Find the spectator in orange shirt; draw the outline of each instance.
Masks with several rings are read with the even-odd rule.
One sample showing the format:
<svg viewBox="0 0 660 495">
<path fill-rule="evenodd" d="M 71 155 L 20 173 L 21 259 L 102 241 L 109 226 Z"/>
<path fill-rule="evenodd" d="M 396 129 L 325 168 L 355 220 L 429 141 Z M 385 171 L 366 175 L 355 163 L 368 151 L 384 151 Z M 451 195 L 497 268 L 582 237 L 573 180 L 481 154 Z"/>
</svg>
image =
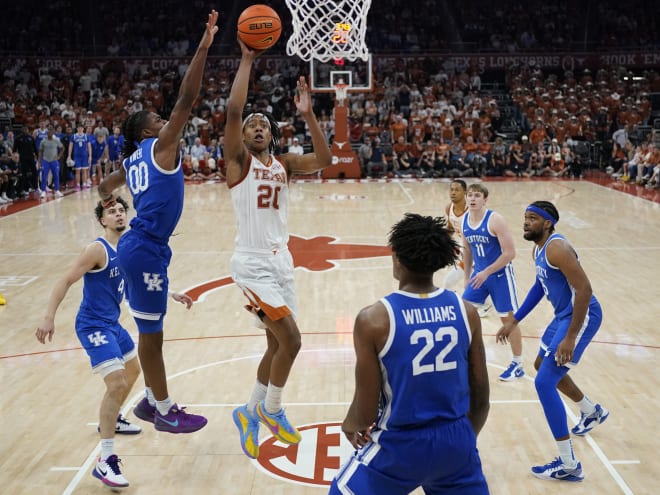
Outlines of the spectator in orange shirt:
<svg viewBox="0 0 660 495">
<path fill-rule="evenodd" d="M 403 136 L 407 141 L 407 122 L 403 118 L 402 114 L 396 114 L 394 121 L 391 125 L 392 136 L 394 141 L 397 141 L 400 136 Z"/>
<path fill-rule="evenodd" d="M 409 150 L 410 145 L 409 144 L 406 140 L 404 136 L 399 136 L 393 146 L 393 152 L 398 155 Z"/>
<path fill-rule="evenodd" d="M 446 118 L 442 127 L 441 132 L 441 138 L 444 143 L 452 143 L 454 139 L 455 135 L 455 130 L 452 124 L 452 118 Z"/>
<path fill-rule="evenodd" d="M 547 140 L 548 140 L 548 136 L 542 121 L 538 120 L 536 123 L 534 129 L 530 132 L 529 137 L 530 142 L 534 145 L 540 144 Z"/>
</svg>

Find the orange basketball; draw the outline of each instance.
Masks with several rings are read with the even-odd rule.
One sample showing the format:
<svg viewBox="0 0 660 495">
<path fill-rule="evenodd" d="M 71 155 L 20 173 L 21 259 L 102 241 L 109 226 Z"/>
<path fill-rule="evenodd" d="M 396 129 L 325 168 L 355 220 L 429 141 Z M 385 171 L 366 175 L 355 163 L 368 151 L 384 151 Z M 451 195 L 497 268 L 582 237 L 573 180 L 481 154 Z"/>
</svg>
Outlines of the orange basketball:
<svg viewBox="0 0 660 495">
<path fill-rule="evenodd" d="M 244 10 L 239 17 L 238 22 L 238 36 L 248 47 L 258 50 L 264 50 L 273 46 L 278 40 L 282 31 L 281 21 L 277 13 L 270 7 L 266 5 L 258 4 L 249 7 Z"/>
</svg>

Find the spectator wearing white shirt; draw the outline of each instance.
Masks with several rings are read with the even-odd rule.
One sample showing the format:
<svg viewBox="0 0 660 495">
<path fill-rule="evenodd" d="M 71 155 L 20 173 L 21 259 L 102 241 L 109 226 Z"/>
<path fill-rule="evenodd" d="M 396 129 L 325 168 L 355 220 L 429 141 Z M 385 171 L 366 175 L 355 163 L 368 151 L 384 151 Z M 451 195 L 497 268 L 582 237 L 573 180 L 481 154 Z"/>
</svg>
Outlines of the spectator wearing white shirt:
<svg viewBox="0 0 660 495">
<path fill-rule="evenodd" d="M 297 137 L 294 137 L 291 144 L 288 149 L 289 154 L 290 153 L 294 153 L 298 155 L 302 155 L 304 154 L 304 150 Z"/>
<path fill-rule="evenodd" d="M 207 160 L 209 155 L 207 147 L 201 143 L 201 138 L 198 137 L 194 139 L 194 143 L 190 148 L 190 154 L 192 158 L 193 168 L 197 172 L 201 166 L 205 166 Z"/>
</svg>

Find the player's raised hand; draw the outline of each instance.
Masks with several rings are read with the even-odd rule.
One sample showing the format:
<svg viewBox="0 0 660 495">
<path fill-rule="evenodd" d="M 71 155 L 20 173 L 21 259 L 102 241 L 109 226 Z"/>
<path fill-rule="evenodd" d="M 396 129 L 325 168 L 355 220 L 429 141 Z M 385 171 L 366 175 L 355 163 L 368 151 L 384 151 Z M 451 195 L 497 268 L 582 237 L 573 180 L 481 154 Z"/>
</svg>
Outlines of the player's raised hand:
<svg viewBox="0 0 660 495">
<path fill-rule="evenodd" d="M 208 20 L 206 24 L 206 29 L 202 38 L 200 45 L 204 48 L 209 48 L 214 40 L 215 35 L 218 31 L 217 21 L 219 16 L 218 12 L 216 10 L 212 10 L 208 16 Z"/>
<path fill-rule="evenodd" d="M 312 110 L 311 93 L 308 83 L 305 77 L 301 76 L 297 83 L 297 91 L 294 100 L 297 110 L 302 114 L 308 113 Z"/>
</svg>

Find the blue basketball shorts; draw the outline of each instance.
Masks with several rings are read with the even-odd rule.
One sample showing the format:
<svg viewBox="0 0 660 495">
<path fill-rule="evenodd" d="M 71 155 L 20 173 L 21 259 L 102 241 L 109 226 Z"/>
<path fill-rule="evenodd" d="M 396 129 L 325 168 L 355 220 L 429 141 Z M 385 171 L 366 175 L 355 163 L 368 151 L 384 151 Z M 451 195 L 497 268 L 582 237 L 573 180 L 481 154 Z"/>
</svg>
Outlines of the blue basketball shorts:
<svg viewBox="0 0 660 495">
<path fill-rule="evenodd" d="M 138 355 L 134 342 L 126 329 L 121 326 L 118 322 L 111 324 L 101 320 L 90 319 L 80 315 L 76 319 L 76 333 L 78 338 L 89 357 L 92 368 L 95 372 L 104 367 L 105 363 L 110 363 L 116 361 L 124 362 Z"/>
<path fill-rule="evenodd" d="M 358 451 L 342 466 L 332 483 L 329 495 L 407 495 L 421 485 L 427 495 L 488 495 L 489 491 L 476 446 L 476 438 L 468 418 L 450 422 L 437 422 L 421 427 L 398 431 L 378 431 L 373 436 L 373 441 Z"/>
<path fill-rule="evenodd" d="M 493 302 L 493 305 L 500 316 L 505 316 L 510 312 L 514 312 L 518 310 L 517 289 L 516 282 L 512 265 L 508 264 L 503 270 L 489 276 L 486 281 L 480 288 L 476 289 L 468 285 L 463 292 L 462 298 L 469 302 L 479 304 L 484 304 L 489 294 Z"/>
<path fill-rule="evenodd" d="M 169 282 L 167 272 L 171 257 L 171 250 L 168 245 L 155 242 L 133 230 L 130 230 L 120 237 L 117 250 L 120 268 L 126 284 L 126 292 L 131 315 L 135 318 L 139 333 L 155 333 L 163 330 L 163 319 L 167 309 L 168 291 Z"/>
<path fill-rule="evenodd" d="M 572 361 L 564 366 L 570 368 L 576 365 L 589 344 L 599 329 L 602 322 L 602 310 L 598 301 L 592 300 L 590 304 L 588 312 L 582 327 L 579 332 L 577 338 Z M 542 358 L 549 357 L 553 358 L 558 345 L 565 338 L 571 319 L 571 314 L 560 318 L 555 317 L 546 328 L 541 338 L 541 343 L 539 354 Z"/>
<path fill-rule="evenodd" d="M 78 157 L 74 156 L 73 158 L 74 164 L 74 168 L 76 169 L 80 169 L 89 168 L 89 165 L 90 166 L 88 157 Z"/>
</svg>

